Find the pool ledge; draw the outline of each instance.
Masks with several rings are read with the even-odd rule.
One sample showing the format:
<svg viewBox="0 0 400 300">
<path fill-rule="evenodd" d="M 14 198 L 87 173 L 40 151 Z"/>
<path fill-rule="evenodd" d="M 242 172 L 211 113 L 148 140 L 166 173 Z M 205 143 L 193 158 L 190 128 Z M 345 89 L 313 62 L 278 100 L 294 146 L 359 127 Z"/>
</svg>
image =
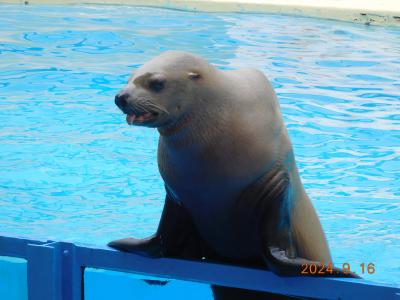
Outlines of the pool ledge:
<svg viewBox="0 0 400 300">
<path fill-rule="evenodd" d="M 394 0 L 372 0 L 368 1 L 360 0 L 273 0 L 238 0 L 234 1 L 226 0 L 190 0 L 188 1 L 178 0 L 79 0 L 0 0 L 0 3 L 58 4 L 103 4 L 126 5 L 158 7 L 191 11 L 218 12 L 235 12 L 258 13 L 274 13 L 321 18 L 328 19 L 354 22 L 372 25 L 400 26 L 400 1 Z"/>
<path fill-rule="evenodd" d="M 360 279 L 356 279 L 305 277 L 280 277 L 268 271 L 256 269 L 252 269 L 229 265 L 223 265 L 211 263 L 163 258 L 155 259 L 113 250 L 107 247 L 102 247 L 51 241 L 40 241 L 0 236 L 0 256 L 19 257 L 27 260 L 28 285 L 29 300 L 79 300 L 83 298 L 82 290 L 84 269 L 88 267 L 93 268 L 182 280 L 269 292 L 304 297 L 323 299 L 400 299 L 400 288 L 393 286 Z"/>
</svg>

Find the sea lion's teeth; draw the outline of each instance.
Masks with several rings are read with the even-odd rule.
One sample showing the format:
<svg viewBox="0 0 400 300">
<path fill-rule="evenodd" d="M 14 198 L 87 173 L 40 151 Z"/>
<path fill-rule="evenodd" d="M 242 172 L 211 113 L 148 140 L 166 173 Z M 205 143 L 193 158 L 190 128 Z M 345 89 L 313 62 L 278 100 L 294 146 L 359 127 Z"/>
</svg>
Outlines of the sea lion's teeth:
<svg viewBox="0 0 400 300">
<path fill-rule="evenodd" d="M 132 115 L 127 115 L 126 118 L 126 122 L 130 125 L 135 121 L 136 117 L 133 113 Z"/>
</svg>

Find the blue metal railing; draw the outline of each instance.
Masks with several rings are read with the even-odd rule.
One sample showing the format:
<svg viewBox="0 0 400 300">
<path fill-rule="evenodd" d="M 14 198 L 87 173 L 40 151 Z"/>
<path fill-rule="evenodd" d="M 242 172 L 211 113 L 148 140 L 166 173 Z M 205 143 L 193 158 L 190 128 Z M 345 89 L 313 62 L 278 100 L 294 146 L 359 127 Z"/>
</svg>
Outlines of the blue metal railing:
<svg viewBox="0 0 400 300">
<path fill-rule="evenodd" d="M 123 272 L 132 272 L 146 275 L 185 280 L 218 285 L 305 297 L 328 299 L 395 299 L 400 300 L 400 288 L 392 286 L 360 279 L 296 277 L 280 277 L 268 271 L 246 268 L 235 266 L 165 258 L 154 259 L 113 250 L 107 247 L 97 247 L 61 242 L 32 240 L 8 237 L 0 237 L 0 256 L 8 256 L 24 258 L 28 261 L 28 287 L 30 300 L 79 300 L 84 299 L 83 290 L 83 273 L 85 267 L 99 268 Z"/>
</svg>

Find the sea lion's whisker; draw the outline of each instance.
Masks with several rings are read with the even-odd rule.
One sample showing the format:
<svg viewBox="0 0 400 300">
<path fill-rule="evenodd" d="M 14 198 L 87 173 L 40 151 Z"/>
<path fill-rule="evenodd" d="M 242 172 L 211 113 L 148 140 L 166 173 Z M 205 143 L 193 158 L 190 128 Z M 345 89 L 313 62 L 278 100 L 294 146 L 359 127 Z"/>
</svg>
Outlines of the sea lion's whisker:
<svg viewBox="0 0 400 300">
<path fill-rule="evenodd" d="M 148 106 L 165 113 L 169 115 L 169 112 L 164 108 L 151 102 L 148 102 Z"/>
<path fill-rule="evenodd" d="M 138 102 L 136 103 L 135 104 L 135 108 L 138 108 L 139 112 L 138 110 L 138 113 L 148 113 L 150 112 L 146 106 L 147 105 L 142 104 L 144 103 Z"/>
</svg>

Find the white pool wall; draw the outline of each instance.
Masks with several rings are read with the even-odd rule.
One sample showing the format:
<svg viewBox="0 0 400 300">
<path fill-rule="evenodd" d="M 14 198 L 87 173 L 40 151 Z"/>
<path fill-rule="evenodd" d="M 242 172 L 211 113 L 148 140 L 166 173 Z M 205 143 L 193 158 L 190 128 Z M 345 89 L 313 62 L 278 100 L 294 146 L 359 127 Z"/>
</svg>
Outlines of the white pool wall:
<svg viewBox="0 0 400 300">
<path fill-rule="evenodd" d="M 193 11 L 216 12 L 237 12 L 260 13 L 276 13 L 292 15 L 313 17 L 337 20 L 348 21 L 372 25 L 379 25 L 400 26 L 400 0 L 325 0 L 238 0 L 234 1 L 228 0 L 191 0 L 187 1 L 179 0 L 149 0 L 145 1 L 141 0 L 0 0 L 0 3 L 39 4 L 102 4 L 125 5 L 157 7 L 169 8 Z"/>
</svg>

